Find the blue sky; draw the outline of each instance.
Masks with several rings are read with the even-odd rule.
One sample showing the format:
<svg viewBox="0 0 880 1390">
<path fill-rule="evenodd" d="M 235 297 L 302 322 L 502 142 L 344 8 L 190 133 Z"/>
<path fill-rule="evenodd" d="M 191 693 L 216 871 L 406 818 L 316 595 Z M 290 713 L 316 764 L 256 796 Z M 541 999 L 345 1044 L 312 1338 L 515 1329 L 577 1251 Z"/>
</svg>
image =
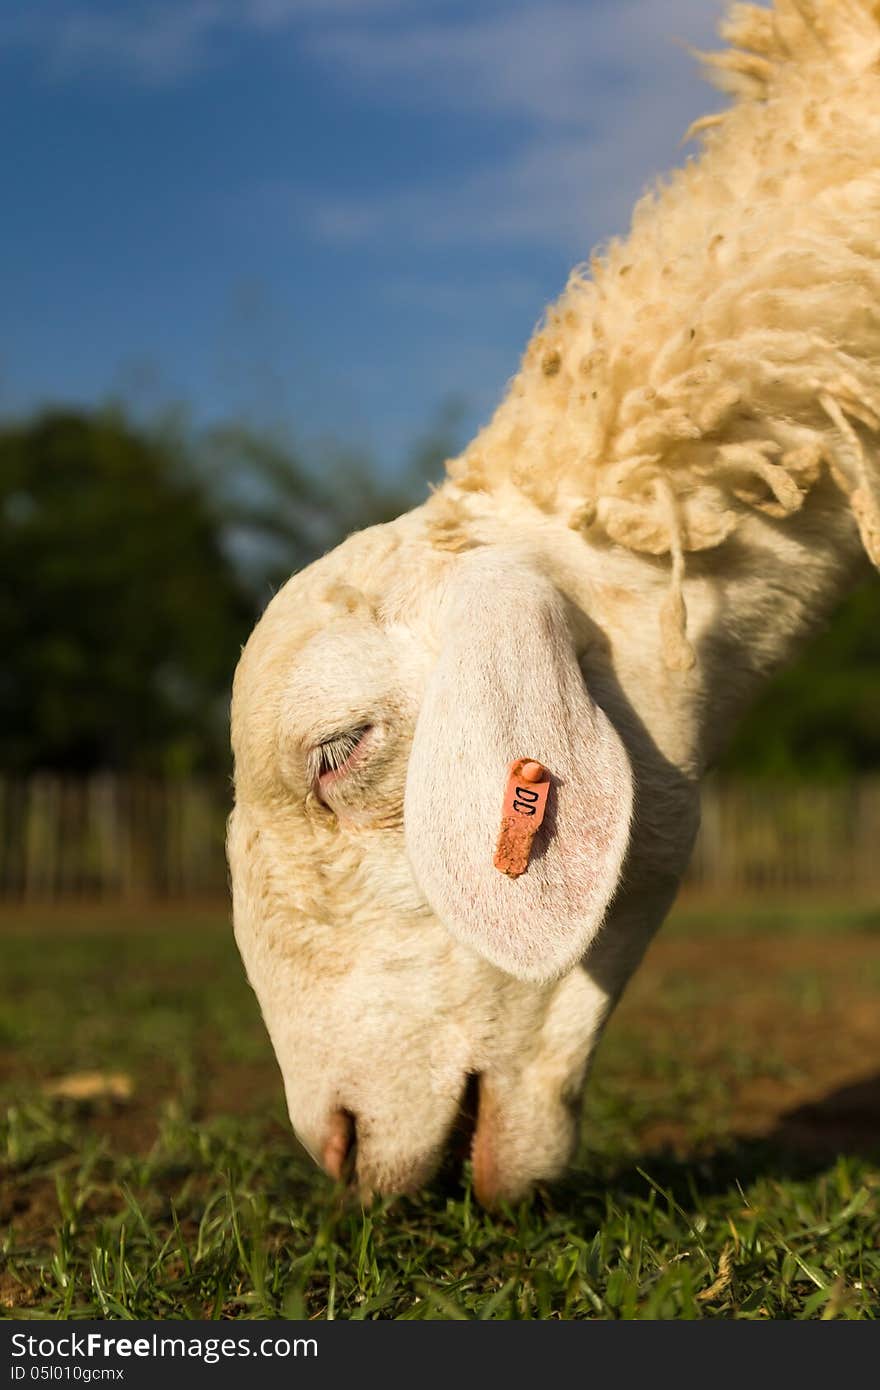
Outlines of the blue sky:
<svg viewBox="0 0 880 1390">
<path fill-rule="evenodd" d="M 392 469 L 447 396 L 464 398 L 472 427 L 492 410 L 545 303 L 562 289 L 569 267 L 609 235 L 625 230 L 632 201 L 653 177 L 681 159 L 680 138 L 689 121 L 720 104 L 681 43 L 712 47 L 722 0 L 304 0 L 5 0 L 0 8 L 0 111 L 5 169 L 0 276 L 5 331 L 0 339 L 0 410 L 17 412 L 48 401 L 96 402 L 123 393 L 147 410 L 184 400 L 198 424 L 233 415 L 284 427 L 305 443 L 328 435 L 367 450 Z"/>
</svg>

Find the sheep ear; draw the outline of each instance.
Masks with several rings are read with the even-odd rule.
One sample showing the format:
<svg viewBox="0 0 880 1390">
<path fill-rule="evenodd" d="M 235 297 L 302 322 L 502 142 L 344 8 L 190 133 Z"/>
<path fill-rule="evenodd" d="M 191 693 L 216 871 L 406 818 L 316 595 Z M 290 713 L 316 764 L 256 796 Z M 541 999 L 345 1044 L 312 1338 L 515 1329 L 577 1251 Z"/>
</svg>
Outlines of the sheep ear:
<svg viewBox="0 0 880 1390">
<path fill-rule="evenodd" d="M 619 877 L 628 840 L 632 798 L 632 772 L 627 754 L 611 722 L 589 696 L 575 656 L 561 597 L 553 585 L 527 564 L 494 551 L 474 551 L 460 558 L 442 605 L 442 643 L 417 722 L 406 785 L 404 818 L 407 853 L 426 900 L 452 934 L 509 974 L 524 980 L 543 981 L 559 976 L 579 960 L 598 931 Z M 512 879 L 493 865 L 510 763 L 519 758 L 535 759 L 551 772 L 551 784 L 545 819 L 534 840 L 526 872 Z"/>
</svg>

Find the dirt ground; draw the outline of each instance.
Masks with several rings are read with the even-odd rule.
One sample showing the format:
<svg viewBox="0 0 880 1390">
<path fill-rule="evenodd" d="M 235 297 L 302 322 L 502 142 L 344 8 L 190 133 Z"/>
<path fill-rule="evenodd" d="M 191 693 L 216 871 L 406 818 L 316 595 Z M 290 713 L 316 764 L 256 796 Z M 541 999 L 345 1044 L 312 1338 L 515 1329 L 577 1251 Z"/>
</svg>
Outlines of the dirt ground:
<svg viewBox="0 0 880 1390">
<path fill-rule="evenodd" d="M 709 941 L 659 936 L 609 1026 L 609 1044 L 615 1029 L 649 1042 L 656 1035 L 665 1049 L 675 1041 L 690 1064 L 709 1081 L 722 1079 L 727 1090 L 730 1130 L 743 1139 L 767 1134 L 795 1148 L 815 1151 L 880 1150 L 880 939 L 866 935 L 762 939 L 756 936 Z M 649 1149 L 666 1142 L 676 1147 L 690 1126 L 650 1124 L 640 1136 Z"/>
</svg>

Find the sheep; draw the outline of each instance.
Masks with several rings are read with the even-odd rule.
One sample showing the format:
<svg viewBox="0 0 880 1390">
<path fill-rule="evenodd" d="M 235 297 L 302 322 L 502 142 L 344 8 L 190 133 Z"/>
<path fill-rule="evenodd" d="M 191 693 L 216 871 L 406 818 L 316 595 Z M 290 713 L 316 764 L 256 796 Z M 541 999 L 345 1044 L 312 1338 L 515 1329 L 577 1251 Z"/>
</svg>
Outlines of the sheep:
<svg viewBox="0 0 880 1390">
<path fill-rule="evenodd" d="M 388 524 L 361 531 L 291 579 L 271 601 L 242 653 L 233 688 L 234 805 L 228 831 L 235 936 L 280 1065 L 292 1125 L 306 1149 L 335 1178 L 351 1171 L 363 1195 L 417 1189 L 436 1171 L 472 1077 L 480 1093 L 472 1151 L 474 1191 L 484 1204 L 514 1198 L 565 1170 L 574 1144 L 577 1105 L 591 1057 L 615 1003 L 674 899 L 698 829 L 700 780 L 754 694 L 880 555 L 880 76 L 880 0 L 777 0 L 772 9 L 736 3 L 722 28 L 730 47 L 704 60 L 735 99 L 728 110 L 696 124 L 702 152 L 636 205 L 630 235 L 575 272 L 537 331 L 499 409 L 427 502 Z M 500 873 L 493 861 L 511 763 L 528 758 L 550 779 L 547 810 L 521 874 Z"/>
</svg>

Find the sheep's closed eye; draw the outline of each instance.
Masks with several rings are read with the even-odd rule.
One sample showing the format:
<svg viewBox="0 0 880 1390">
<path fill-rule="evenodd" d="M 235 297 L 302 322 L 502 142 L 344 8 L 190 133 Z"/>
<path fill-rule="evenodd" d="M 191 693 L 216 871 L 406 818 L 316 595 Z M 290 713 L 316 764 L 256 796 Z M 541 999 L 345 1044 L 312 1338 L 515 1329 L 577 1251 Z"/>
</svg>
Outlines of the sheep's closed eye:
<svg viewBox="0 0 880 1390">
<path fill-rule="evenodd" d="M 319 796 L 335 782 L 353 769 L 360 761 L 373 729 L 373 725 L 366 724 L 336 732 L 313 747 L 308 754 L 311 779 L 317 790 Z"/>
</svg>

